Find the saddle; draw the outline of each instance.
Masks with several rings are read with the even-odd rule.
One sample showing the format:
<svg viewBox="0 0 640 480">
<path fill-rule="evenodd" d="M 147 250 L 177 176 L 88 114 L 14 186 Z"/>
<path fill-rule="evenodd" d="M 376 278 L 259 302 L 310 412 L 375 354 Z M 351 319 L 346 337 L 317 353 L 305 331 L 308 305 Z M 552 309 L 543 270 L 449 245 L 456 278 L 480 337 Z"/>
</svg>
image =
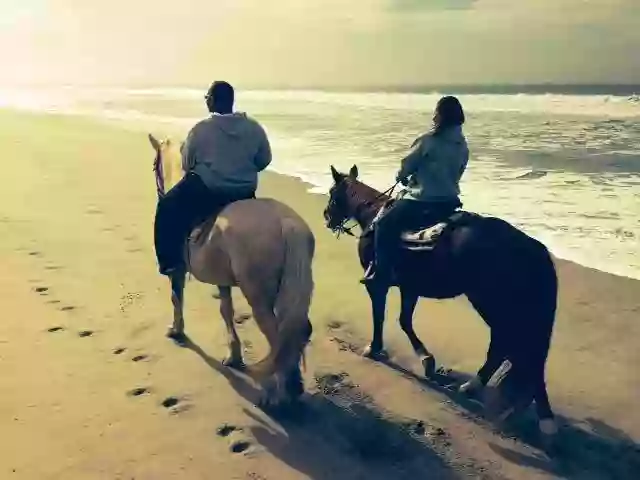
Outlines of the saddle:
<svg viewBox="0 0 640 480">
<path fill-rule="evenodd" d="M 204 221 L 193 228 L 189 235 L 187 240 L 187 244 L 192 243 L 198 244 L 210 233 L 214 226 L 220 212 L 215 213 L 210 216 Z"/>
<path fill-rule="evenodd" d="M 206 218 L 193 227 L 187 239 L 187 243 L 193 243 L 197 244 L 202 242 L 209 235 L 222 212 L 233 203 L 244 200 L 255 199 L 255 196 L 247 198 L 239 198 L 230 200 L 225 204 L 219 206 L 209 213 Z"/>
<path fill-rule="evenodd" d="M 403 249 L 414 251 L 430 251 L 434 249 L 445 232 L 451 230 L 462 223 L 464 220 L 476 215 L 471 213 L 460 210 L 456 210 L 446 218 L 434 225 L 416 229 L 415 228 L 403 231 L 400 237 L 401 242 L 399 246 Z"/>
<path fill-rule="evenodd" d="M 404 250 L 419 251 L 431 251 L 435 249 L 440 239 L 448 232 L 474 218 L 479 218 L 477 214 L 457 209 L 450 214 L 435 224 L 424 219 L 418 219 L 415 225 L 406 229 L 401 233 L 399 247 Z M 378 213 L 374 220 L 370 231 L 374 229 L 378 219 L 383 215 L 386 209 L 384 206 Z"/>
</svg>

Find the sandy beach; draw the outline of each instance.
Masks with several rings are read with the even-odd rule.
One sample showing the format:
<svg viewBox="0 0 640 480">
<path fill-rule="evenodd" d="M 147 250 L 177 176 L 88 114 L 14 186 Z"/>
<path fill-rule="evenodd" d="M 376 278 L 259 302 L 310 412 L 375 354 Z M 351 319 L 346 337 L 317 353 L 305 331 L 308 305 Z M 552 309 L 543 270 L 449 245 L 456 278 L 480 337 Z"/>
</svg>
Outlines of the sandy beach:
<svg viewBox="0 0 640 480">
<path fill-rule="evenodd" d="M 386 331 L 390 365 L 377 364 L 358 356 L 372 332 L 368 298 L 360 284 L 355 239 L 335 238 L 324 226 L 321 213 L 327 198 L 307 193 L 307 186 L 294 179 L 269 173 L 263 176 L 259 194 L 277 198 L 294 207 L 311 225 L 318 241 L 314 273 L 316 287 L 312 309 L 313 334 L 305 376 L 307 405 L 298 418 L 281 423 L 254 407 L 258 392 L 241 377 L 219 364 L 226 352 L 224 326 L 210 286 L 189 281 L 186 293 L 186 329 L 194 344 L 182 349 L 163 337 L 172 315 L 168 284 L 157 272 L 151 235 L 156 197 L 152 171 L 153 153 L 145 134 L 82 118 L 0 111 L 0 151 L 3 157 L 0 196 L 0 296 L 3 316 L 0 325 L 0 479 L 220 479 L 285 480 L 289 479 L 546 478 L 635 478 L 640 470 L 640 380 L 638 344 L 640 333 L 640 282 L 556 260 L 561 284 L 559 309 L 547 371 L 550 399 L 561 420 L 560 453 L 551 459 L 537 447 L 531 419 L 524 419 L 507 432 L 498 433 L 481 419 L 479 405 L 446 388 L 421 381 L 418 362 L 395 319 L 398 311 L 396 293 L 391 294 Z M 463 375 L 473 374 L 483 361 L 488 341 L 487 328 L 463 298 L 449 301 L 420 301 L 415 320 L 416 331 L 443 365 Z M 248 362 L 260 359 L 266 345 L 238 293 L 239 330 Z"/>
</svg>

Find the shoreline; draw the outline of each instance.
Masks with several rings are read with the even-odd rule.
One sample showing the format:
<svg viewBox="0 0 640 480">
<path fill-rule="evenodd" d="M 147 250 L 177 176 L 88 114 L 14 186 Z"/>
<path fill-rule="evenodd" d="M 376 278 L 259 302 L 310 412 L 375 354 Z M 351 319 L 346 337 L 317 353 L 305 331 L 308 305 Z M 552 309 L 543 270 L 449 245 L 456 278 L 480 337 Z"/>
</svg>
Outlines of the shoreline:
<svg viewBox="0 0 640 480">
<path fill-rule="evenodd" d="M 608 270 L 593 263 L 579 261 L 579 260 L 572 258 L 570 254 L 563 254 L 558 251 L 563 249 L 557 247 L 533 234 L 526 232 L 529 235 L 544 244 L 555 259 L 592 271 L 609 275 L 623 279 L 640 281 L 640 271 L 636 273 L 631 271 L 625 273 L 625 267 L 616 267 Z M 327 193 L 323 191 L 321 186 L 313 183 L 303 175 L 295 175 L 269 169 L 268 173 L 277 175 L 289 178 L 305 186 L 308 194 L 327 197 Z"/>
<path fill-rule="evenodd" d="M 38 116 L 42 115 L 65 118 L 76 118 L 82 121 L 93 122 L 128 131 L 148 132 L 152 127 L 144 125 L 131 118 L 125 118 L 120 115 L 112 116 L 100 116 L 81 110 L 69 112 L 44 112 L 36 110 L 23 110 L 16 108 L 0 107 L 0 112 L 5 112 Z M 607 260 L 591 262 L 585 259 L 577 258 L 584 255 L 567 253 L 565 248 L 555 246 L 542 236 L 524 232 L 544 244 L 555 259 L 561 260 L 587 269 L 621 278 L 640 281 L 640 270 L 636 271 L 631 267 L 618 265 L 607 268 L 604 264 Z M 159 127 L 154 131 L 162 130 L 165 135 L 174 136 L 186 135 L 186 130 L 192 119 L 184 118 L 159 116 L 141 113 L 138 115 Z M 305 175 L 277 170 L 272 164 L 265 173 L 282 176 L 291 179 L 304 185 L 308 194 L 326 197 L 326 193 L 321 185 L 315 183 Z M 175 123 L 184 123 L 183 128 L 179 127 Z"/>
</svg>

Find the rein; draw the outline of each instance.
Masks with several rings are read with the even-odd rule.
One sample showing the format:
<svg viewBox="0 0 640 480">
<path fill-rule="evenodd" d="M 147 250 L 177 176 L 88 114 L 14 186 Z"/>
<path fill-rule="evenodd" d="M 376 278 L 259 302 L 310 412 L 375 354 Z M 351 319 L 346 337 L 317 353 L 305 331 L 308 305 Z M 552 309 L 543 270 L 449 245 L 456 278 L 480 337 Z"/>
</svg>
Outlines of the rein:
<svg viewBox="0 0 640 480">
<path fill-rule="evenodd" d="M 381 193 L 377 195 L 371 200 L 366 200 L 356 207 L 355 213 L 356 215 L 361 208 L 366 208 L 374 206 L 377 201 L 382 198 L 386 196 L 390 196 L 400 182 L 398 181 L 386 190 Z M 336 237 L 339 238 L 340 234 L 343 233 L 353 237 L 362 237 L 355 235 L 352 231 L 355 225 L 348 227 L 347 228 L 346 224 L 352 217 L 347 217 L 339 223 L 334 230 L 336 233 Z"/>
<path fill-rule="evenodd" d="M 154 161 L 153 169 L 155 176 L 156 183 L 157 195 L 159 199 L 165 196 L 166 191 L 165 188 L 163 164 L 161 158 L 160 152 L 157 152 Z"/>
</svg>

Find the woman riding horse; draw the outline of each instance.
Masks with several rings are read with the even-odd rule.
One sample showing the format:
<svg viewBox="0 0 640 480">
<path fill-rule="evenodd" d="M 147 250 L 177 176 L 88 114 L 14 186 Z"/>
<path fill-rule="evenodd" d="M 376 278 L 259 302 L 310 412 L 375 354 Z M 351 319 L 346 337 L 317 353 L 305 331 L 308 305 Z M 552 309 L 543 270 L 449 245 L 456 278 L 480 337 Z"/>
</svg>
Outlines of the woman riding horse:
<svg viewBox="0 0 640 480">
<path fill-rule="evenodd" d="M 454 97 L 444 97 L 437 105 L 433 132 L 418 139 L 416 148 L 404 161 L 397 178 L 402 182 L 411 174 L 409 194 L 392 202 L 391 198 L 360 181 L 356 164 L 347 174 L 330 167 L 334 182 L 324 214 L 327 227 L 336 232 L 351 232 L 345 225 L 349 219 L 355 220 L 363 232 L 358 241 L 358 253 L 362 267 L 368 271 L 364 282 L 371 301 L 373 326 L 372 339 L 363 354 L 372 359 L 386 358 L 383 330 L 388 290 L 392 284 L 400 289 L 401 307 L 399 322 L 423 366 L 426 377 L 433 377 L 436 370 L 435 358 L 413 329 L 413 314 L 419 298 L 446 299 L 464 295 L 490 328 L 491 338 L 485 361 L 472 379 L 461 386 L 461 392 L 485 391 L 489 417 L 502 419 L 535 403 L 542 433 L 552 436 L 557 430 L 546 388 L 545 371 L 557 308 L 558 279 L 552 257 L 545 245 L 502 219 L 463 212 L 442 230 L 434 246 L 427 249 L 402 248 L 399 237 L 402 230 L 417 226 L 403 224 L 416 216 L 424 228 L 423 210 L 427 210 L 426 220 L 436 223 L 445 220 L 460 204 L 458 183 L 467 163 L 468 151 L 461 129 L 464 119 L 462 108 Z M 374 225 L 382 208 L 390 203 L 393 207 Z M 374 271 L 370 265 L 377 258 Z M 390 265 L 390 249 L 394 255 Z"/>
<path fill-rule="evenodd" d="M 407 227 L 412 219 L 420 218 L 424 223 L 435 224 L 461 206 L 459 183 L 468 163 L 469 151 L 462 129 L 465 119 L 463 108 L 457 98 L 452 96 L 444 96 L 438 103 L 435 110 L 432 130 L 418 138 L 413 144 L 413 151 L 403 159 L 396 180 L 404 185 L 410 185 L 403 198 L 395 200 L 391 207 L 378 219 L 374 232 L 375 255 L 362 281 L 364 284 L 373 282 L 390 283 L 392 264 L 391 257 L 402 230 Z"/>
</svg>

